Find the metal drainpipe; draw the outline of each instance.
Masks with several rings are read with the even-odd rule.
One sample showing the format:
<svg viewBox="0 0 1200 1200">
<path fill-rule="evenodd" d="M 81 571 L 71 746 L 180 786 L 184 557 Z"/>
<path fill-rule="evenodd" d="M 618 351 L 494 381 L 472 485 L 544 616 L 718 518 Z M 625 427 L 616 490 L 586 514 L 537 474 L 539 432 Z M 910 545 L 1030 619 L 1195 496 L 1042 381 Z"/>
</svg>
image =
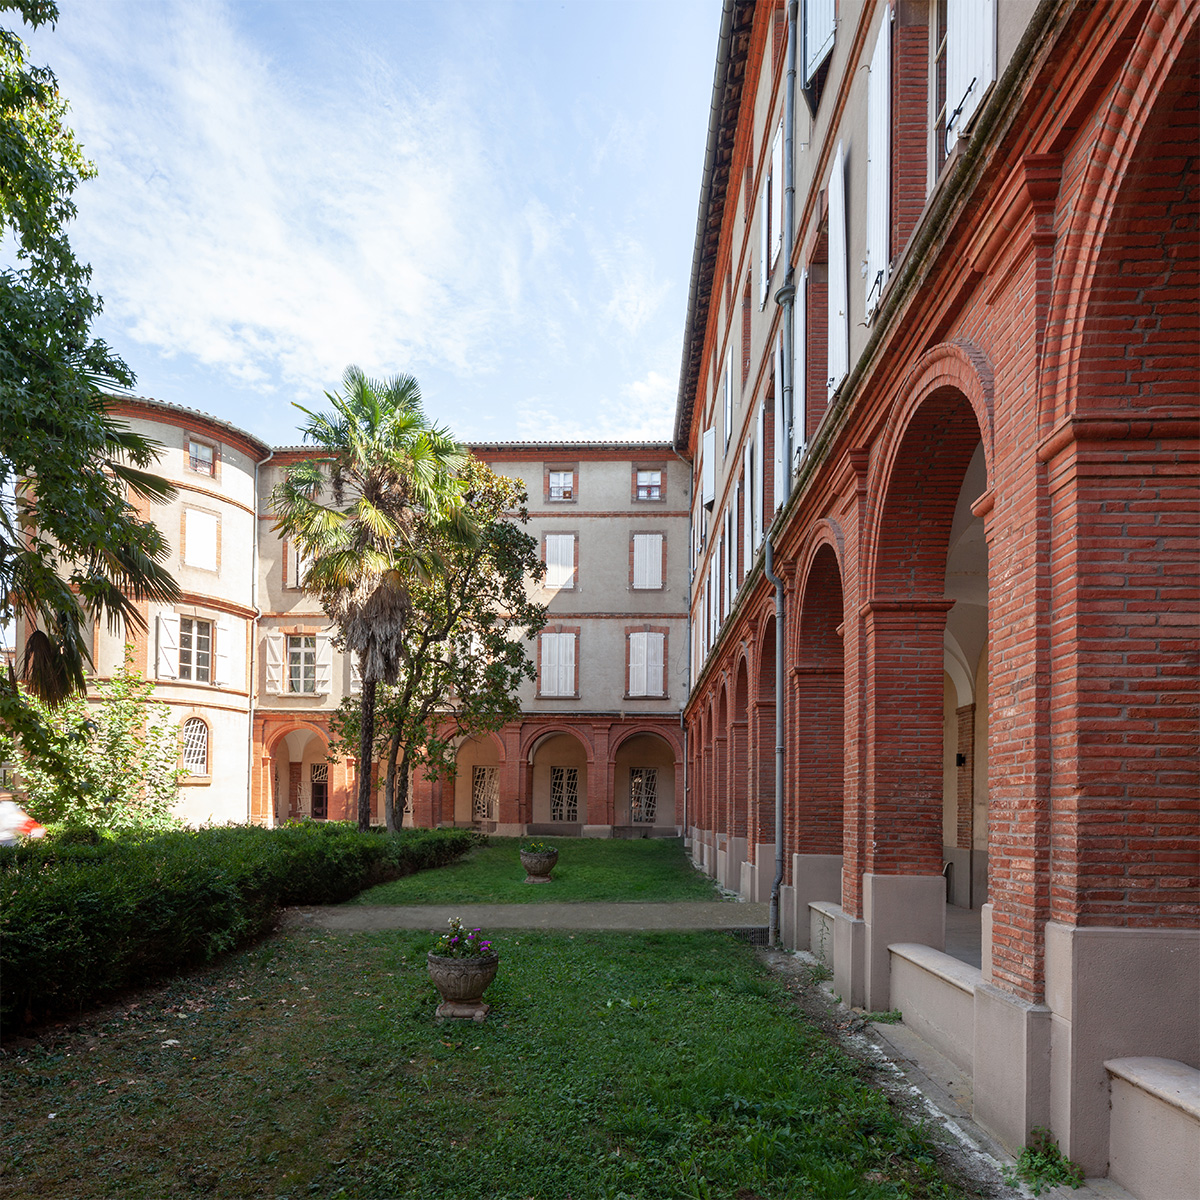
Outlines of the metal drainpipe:
<svg viewBox="0 0 1200 1200">
<path fill-rule="evenodd" d="M 785 282 L 776 295 L 776 302 L 782 307 L 783 343 L 782 383 L 783 451 L 780 457 L 784 472 L 783 500 L 785 505 L 790 494 L 793 468 L 794 326 L 794 306 L 795 292 L 792 258 L 794 247 L 795 201 L 794 124 L 797 46 L 798 0 L 789 0 L 788 16 L 787 71 L 784 120 L 784 242 Z M 785 695 L 784 662 L 785 654 L 783 581 L 773 571 L 773 542 L 769 537 L 765 544 L 764 574 L 775 589 L 775 871 L 769 906 L 769 944 L 776 947 L 780 939 L 779 901 L 784 871 L 784 747 Z"/>
<path fill-rule="evenodd" d="M 779 897 L 784 871 L 784 725 L 785 715 L 783 702 L 784 654 L 784 599 L 783 582 L 773 571 L 773 543 L 767 538 L 765 545 L 764 573 L 775 589 L 775 849 L 775 874 L 770 898 L 769 917 L 769 945 L 776 946 L 779 942 Z"/>
<path fill-rule="evenodd" d="M 253 732 L 255 685 L 255 654 L 258 637 L 258 621 L 262 615 L 257 603 L 258 587 L 259 533 L 258 494 L 259 468 L 271 460 L 276 452 L 273 447 L 266 457 L 255 463 L 253 507 L 254 511 L 254 524 L 252 544 L 251 606 L 254 612 L 254 622 L 250 644 L 248 671 L 248 719 L 247 786 L 247 824 L 251 824 L 252 816 L 253 761 L 254 755 Z M 272 822 L 274 813 L 274 797 L 272 796 Z"/>
</svg>

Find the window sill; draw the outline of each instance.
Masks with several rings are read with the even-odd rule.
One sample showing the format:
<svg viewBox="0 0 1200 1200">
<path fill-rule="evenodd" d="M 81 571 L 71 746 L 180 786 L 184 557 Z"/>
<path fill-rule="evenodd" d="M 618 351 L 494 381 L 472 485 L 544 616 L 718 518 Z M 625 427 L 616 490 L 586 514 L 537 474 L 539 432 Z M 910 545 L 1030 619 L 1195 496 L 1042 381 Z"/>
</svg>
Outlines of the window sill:
<svg viewBox="0 0 1200 1200">
<path fill-rule="evenodd" d="M 212 777 L 210 773 L 205 775 L 188 775 L 179 781 L 179 787 L 206 786 L 212 785 Z"/>
</svg>

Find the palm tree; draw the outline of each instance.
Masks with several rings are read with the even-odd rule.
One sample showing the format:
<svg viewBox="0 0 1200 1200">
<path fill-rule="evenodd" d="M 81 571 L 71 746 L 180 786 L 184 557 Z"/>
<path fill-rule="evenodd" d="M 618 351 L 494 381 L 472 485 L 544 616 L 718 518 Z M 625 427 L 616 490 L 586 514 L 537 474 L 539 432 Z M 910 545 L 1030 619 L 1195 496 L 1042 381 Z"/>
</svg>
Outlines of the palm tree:
<svg viewBox="0 0 1200 1200">
<path fill-rule="evenodd" d="M 305 440 L 321 447 L 321 458 L 294 465 L 272 493 L 278 529 L 297 541 L 311 559 L 303 585 L 320 598 L 323 609 L 338 628 L 340 643 L 358 657 L 362 683 L 358 825 L 369 828 L 376 684 L 396 682 L 404 631 L 411 612 L 409 581 L 427 578 L 438 566 L 418 538 L 419 517 L 442 524 L 466 541 L 474 535 L 458 472 L 466 456 L 446 430 L 431 425 L 423 412 L 419 387 L 413 376 L 401 375 L 382 381 L 369 379 L 357 366 L 346 369 L 341 394 L 325 393 L 334 411 L 317 414 L 296 404 L 308 419 L 300 428 Z"/>
</svg>

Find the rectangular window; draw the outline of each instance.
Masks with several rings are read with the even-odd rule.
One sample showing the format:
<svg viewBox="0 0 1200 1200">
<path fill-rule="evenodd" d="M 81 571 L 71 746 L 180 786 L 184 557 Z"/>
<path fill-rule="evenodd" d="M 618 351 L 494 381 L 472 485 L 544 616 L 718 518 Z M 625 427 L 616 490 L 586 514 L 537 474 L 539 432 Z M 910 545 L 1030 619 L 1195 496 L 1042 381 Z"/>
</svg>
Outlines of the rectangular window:
<svg viewBox="0 0 1200 1200">
<path fill-rule="evenodd" d="M 312 555 L 302 547 L 298 541 L 293 540 L 289 545 L 288 553 L 289 575 L 288 586 L 297 589 L 303 588 L 306 575 L 312 563 Z"/>
<path fill-rule="evenodd" d="M 732 365 L 732 347 L 728 347 L 726 356 L 723 379 L 723 385 L 724 399 L 723 403 L 724 415 L 724 450 L 727 451 L 730 443 L 733 420 L 733 403 L 732 382 L 733 378 Z"/>
<path fill-rule="evenodd" d="M 715 429 L 709 428 L 704 431 L 702 437 L 701 482 L 701 494 L 702 502 L 705 507 L 711 507 L 715 499 Z"/>
<path fill-rule="evenodd" d="M 889 268 L 890 202 L 890 166 L 891 24 L 889 13 L 885 10 L 869 68 L 868 85 L 867 190 L 865 287 L 865 308 L 867 319 L 871 319 L 881 299 Z"/>
<path fill-rule="evenodd" d="M 495 820 L 498 793 L 498 768 L 493 766 L 477 766 L 472 767 L 472 821 Z"/>
<path fill-rule="evenodd" d="M 657 500 L 662 499 L 662 470 L 636 470 L 636 500 Z"/>
<path fill-rule="evenodd" d="M 548 500 L 553 501 L 569 501 L 574 499 L 574 470 L 550 470 L 548 474 Z"/>
<path fill-rule="evenodd" d="M 930 18 L 929 41 L 929 131 L 927 191 L 932 191 L 947 157 L 946 141 L 947 93 L 947 0 L 932 0 Z"/>
<path fill-rule="evenodd" d="M 311 818 L 316 819 L 328 819 L 328 763 L 312 763 L 310 767 L 311 807 Z"/>
<path fill-rule="evenodd" d="M 631 768 L 631 818 L 633 823 L 654 823 L 657 815 L 657 768 Z"/>
<path fill-rule="evenodd" d="M 665 635 L 660 632 L 639 631 L 628 634 L 629 656 L 629 696 L 660 697 L 664 695 L 664 651 Z"/>
<path fill-rule="evenodd" d="M 187 565 L 211 571 L 217 571 L 217 555 L 219 524 L 215 514 L 195 509 L 184 509 L 183 562 Z"/>
<path fill-rule="evenodd" d="M 849 362 L 849 323 L 845 172 L 845 158 L 843 145 L 839 140 L 828 184 L 828 321 L 827 396 L 831 400 L 848 374 Z"/>
<path fill-rule="evenodd" d="M 570 589 L 575 587 L 575 555 L 576 539 L 574 534 L 548 534 L 545 539 L 546 573 L 545 586 L 549 588 L 562 589 Z"/>
<path fill-rule="evenodd" d="M 288 692 L 299 694 L 312 694 L 316 693 L 317 657 L 317 640 L 315 636 L 307 635 L 292 635 L 286 637 Z"/>
<path fill-rule="evenodd" d="M 946 94 L 946 140 L 949 145 L 957 138 L 965 136 L 995 78 L 996 66 L 996 0 L 949 0 L 947 7 Z"/>
<path fill-rule="evenodd" d="M 199 682 L 209 682 L 211 677 L 212 653 L 212 622 L 183 617 L 179 623 L 179 657 L 178 678 Z"/>
<path fill-rule="evenodd" d="M 214 474 L 215 457 L 213 446 L 197 441 L 189 439 L 187 444 L 188 466 L 191 471 L 211 476 Z"/>
<path fill-rule="evenodd" d="M 783 129 L 781 124 L 777 130 L 772 148 L 770 184 L 771 199 L 770 212 L 771 219 L 770 230 L 770 262 L 772 271 L 783 245 L 783 210 L 784 192 L 783 169 Z"/>
<path fill-rule="evenodd" d="M 663 572 L 662 567 L 664 535 L 660 533 L 633 534 L 633 588 L 638 589 L 660 589 L 663 585 Z"/>
<path fill-rule="evenodd" d="M 541 696 L 575 697 L 575 652 L 576 636 L 573 632 L 561 633 L 541 633 Z"/>
<path fill-rule="evenodd" d="M 833 48 L 836 28 L 836 0 L 804 0 L 804 81 L 806 85 L 811 84 L 820 67 Z"/>
<path fill-rule="evenodd" d="M 578 818 L 578 768 L 551 766 L 551 821 L 577 822 Z"/>
</svg>

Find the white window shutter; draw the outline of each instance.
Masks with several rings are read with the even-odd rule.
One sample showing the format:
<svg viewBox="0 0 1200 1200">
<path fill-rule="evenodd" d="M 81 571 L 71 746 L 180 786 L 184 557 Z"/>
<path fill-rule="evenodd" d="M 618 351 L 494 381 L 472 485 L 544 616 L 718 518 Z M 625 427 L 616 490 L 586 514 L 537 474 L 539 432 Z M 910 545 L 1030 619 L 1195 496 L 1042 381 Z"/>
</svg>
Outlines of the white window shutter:
<svg viewBox="0 0 1200 1200">
<path fill-rule="evenodd" d="M 362 679 L 358 656 L 356 652 L 351 651 L 348 656 L 350 668 L 350 690 L 351 694 L 361 694 L 362 686 Z"/>
<path fill-rule="evenodd" d="M 800 456 L 807 448 L 808 433 L 806 404 L 807 380 L 807 271 L 803 270 L 799 277 L 793 309 L 793 391 L 792 396 L 793 418 L 793 450 L 794 462 L 798 462 Z"/>
<path fill-rule="evenodd" d="M 768 180 L 764 180 L 760 195 L 759 210 L 760 232 L 760 267 L 759 278 L 760 292 L 759 299 L 760 309 L 764 308 L 766 303 L 770 270 L 768 261 L 769 249 L 769 223 L 770 217 Z"/>
<path fill-rule="evenodd" d="M 559 661 L 559 694 L 565 696 L 573 696 L 575 692 L 575 635 L 571 633 L 564 633 L 559 635 L 560 644 Z"/>
<path fill-rule="evenodd" d="M 558 638 L 556 634 L 545 632 L 542 636 L 542 692 L 546 695 L 557 695 L 559 677 L 558 664 Z"/>
<path fill-rule="evenodd" d="M 662 534 L 635 534 L 633 539 L 634 559 L 634 587 L 638 589 L 657 589 L 662 587 Z"/>
<path fill-rule="evenodd" d="M 178 679 L 178 670 L 179 652 L 178 648 L 180 617 L 173 613 L 160 613 L 157 619 L 156 676 L 160 679 Z"/>
<path fill-rule="evenodd" d="M 869 70 L 868 84 L 867 197 L 865 299 L 867 320 L 872 317 L 880 301 L 889 266 L 890 220 L 890 15 L 885 9 Z"/>
<path fill-rule="evenodd" d="M 996 0 L 948 0 L 947 14 L 946 91 L 947 133 L 947 153 L 956 137 L 965 136 L 985 96 L 995 79 L 996 67 Z"/>
<path fill-rule="evenodd" d="M 724 544 L 725 548 L 726 602 L 725 609 L 727 617 L 732 607 L 732 600 L 735 590 L 735 570 L 736 554 L 734 514 L 732 507 L 726 510 L 725 517 L 725 529 Z"/>
<path fill-rule="evenodd" d="M 806 85 L 811 83 L 817 72 L 834 45 L 836 27 L 835 0 L 804 0 L 804 80 Z"/>
<path fill-rule="evenodd" d="M 266 640 L 266 692 L 277 694 L 282 691 L 284 648 L 284 635 L 277 633 L 268 633 Z"/>
<path fill-rule="evenodd" d="M 733 421 L 733 380 L 732 357 L 732 345 L 727 350 L 724 369 L 724 448 L 727 452 L 730 443 Z"/>
<path fill-rule="evenodd" d="M 319 634 L 316 638 L 315 681 L 314 693 L 320 695 L 328 694 L 331 689 L 332 663 L 332 645 L 330 637 L 324 634 Z"/>
<path fill-rule="evenodd" d="M 213 683 L 219 687 L 229 687 L 232 683 L 231 653 L 233 649 L 233 626 L 230 621 L 222 619 L 215 624 L 215 645 Z"/>
<path fill-rule="evenodd" d="M 702 445 L 701 484 L 702 501 L 705 507 L 711 506 L 715 499 L 715 428 L 709 428 L 702 433 Z"/>
<path fill-rule="evenodd" d="M 665 696 L 664 645 L 664 634 L 651 632 L 646 634 L 646 695 Z"/>
<path fill-rule="evenodd" d="M 293 541 L 290 545 L 289 564 L 291 571 L 291 577 L 288 582 L 289 586 L 296 588 L 303 588 L 305 577 L 312 562 L 312 556 L 305 551 L 297 541 Z"/>
<path fill-rule="evenodd" d="M 773 511 L 777 511 L 781 506 L 785 495 L 786 467 L 784 459 L 785 441 L 785 415 L 783 389 L 783 354 L 781 338 L 777 338 L 774 353 L 775 376 L 774 397 L 774 433 L 773 458 L 774 470 L 773 493 Z"/>
<path fill-rule="evenodd" d="M 574 586 L 574 564 L 575 536 L 571 534 L 547 534 L 546 539 L 546 561 L 547 565 L 546 586 L 556 588 L 569 588 Z"/>
<path fill-rule="evenodd" d="M 776 133 L 772 149 L 771 168 L 771 240 L 770 259 L 772 267 L 777 259 L 783 244 L 783 129 L 781 124 Z"/>
<path fill-rule="evenodd" d="M 741 577 L 743 581 L 749 571 L 751 561 L 753 556 L 751 495 L 753 474 L 752 459 L 753 450 L 751 442 L 747 442 L 743 449 L 742 517 L 742 568 Z"/>
<path fill-rule="evenodd" d="M 828 398 L 832 398 L 848 373 L 849 359 L 849 333 L 844 148 L 839 140 L 828 185 Z"/>
<path fill-rule="evenodd" d="M 214 514 L 193 509 L 184 509 L 184 561 L 186 565 L 213 571 L 217 569 L 218 520 Z"/>
<path fill-rule="evenodd" d="M 629 635 L 629 659 L 630 663 L 629 694 L 633 696 L 643 696 L 647 694 L 647 640 L 649 635 L 644 632 L 634 632 Z"/>
<path fill-rule="evenodd" d="M 756 553 L 761 544 L 764 531 L 764 491 L 763 482 L 765 419 L 765 405 L 760 403 L 758 411 L 755 444 L 753 504 L 753 545 Z"/>
</svg>

